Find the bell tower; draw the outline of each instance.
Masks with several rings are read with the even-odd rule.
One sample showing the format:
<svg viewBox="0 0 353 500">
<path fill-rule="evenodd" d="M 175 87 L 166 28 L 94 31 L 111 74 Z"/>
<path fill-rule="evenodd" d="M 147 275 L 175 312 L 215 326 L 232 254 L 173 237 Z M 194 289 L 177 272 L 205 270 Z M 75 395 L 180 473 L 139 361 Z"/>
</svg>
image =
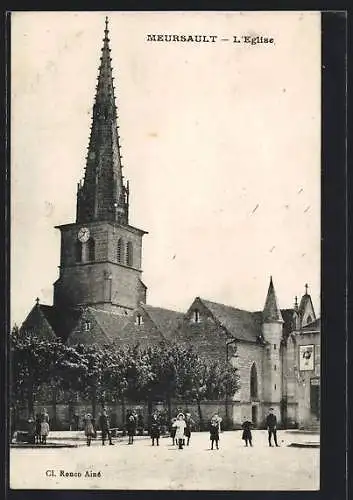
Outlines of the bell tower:
<svg viewBox="0 0 353 500">
<path fill-rule="evenodd" d="M 82 306 L 87 305 L 127 315 L 141 303 L 146 301 L 146 286 L 141 282 L 142 237 L 147 232 L 129 225 L 129 183 L 124 181 L 117 122 L 117 110 L 115 99 L 109 41 L 108 19 L 106 17 L 102 51 L 93 108 L 91 129 L 84 178 L 78 185 L 77 192 L 76 223 L 57 226 L 61 233 L 61 250 L 59 278 L 54 285 L 54 306 Z"/>
</svg>

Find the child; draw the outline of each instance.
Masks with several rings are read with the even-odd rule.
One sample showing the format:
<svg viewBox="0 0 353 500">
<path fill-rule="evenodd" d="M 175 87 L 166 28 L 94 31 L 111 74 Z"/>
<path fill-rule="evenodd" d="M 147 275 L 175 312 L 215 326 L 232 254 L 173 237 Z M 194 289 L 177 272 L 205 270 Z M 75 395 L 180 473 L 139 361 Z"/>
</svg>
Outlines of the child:
<svg viewBox="0 0 353 500">
<path fill-rule="evenodd" d="M 96 436 L 95 435 L 95 429 L 93 423 L 91 414 L 86 414 L 84 418 L 84 427 L 85 433 L 87 440 L 87 446 L 90 446 L 91 444 L 92 437 Z"/>
<path fill-rule="evenodd" d="M 150 434 L 152 441 L 152 446 L 154 446 L 154 441 L 156 440 L 157 447 L 158 445 L 159 447 L 160 429 L 160 425 L 157 414 L 152 415 L 151 428 Z"/>
<path fill-rule="evenodd" d="M 245 441 L 245 446 L 247 447 L 249 443 L 252 448 L 252 439 L 251 426 L 253 425 L 252 422 L 249 421 L 245 419 L 245 420 L 242 425 L 243 430 L 242 439 L 243 440 Z"/>
<path fill-rule="evenodd" d="M 184 436 L 185 426 L 186 426 L 183 413 L 179 413 L 176 420 L 173 425 L 176 429 L 175 438 L 178 444 L 178 449 L 183 449 Z"/>
<path fill-rule="evenodd" d="M 35 423 L 36 427 L 35 432 L 35 443 L 38 444 L 41 442 L 41 416 L 38 412 L 36 415 Z"/>
<path fill-rule="evenodd" d="M 210 424 L 210 431 L 211 449 L 213 450 L 214 443 L 216 444 L 216 448 L 218 451 L 219 447 L 219 423 L 217 418 L 213 417 L 212 418 Z"/>
<path fill-rule="evenodd" d="M 186 413 L 185 424 L 186 422 L 185 432 L 185 436 L 187 439 L 187 446 L 189 446 L 190 439 L 191 435 L 191 429 L 193 422 L 192 418 L 190 413 Z"/>
<path fill-rule="evenodd" d="M 33 444 L 35 444 L 35 436 L 36 426 L 35 421 L 31 416 L 28 420 L 28 443 Z"/>
<path fill-rule="evenodd" d="M 176 431 L 176 426 L 174 426 L 174 422 L 175 423 L 177 419 L 175 418 L 174 417 L 171 421 L 170 436 L 171 434 L 172 440 L 172 445 L 175 445 L 176 441 L 175 439 Z"/>
<path fill-rule="evenodd" d="M 101 413 L 99 418 L 99 422 L 101 430 L 102 440 L 102 445 L 105 445 L 105 441 L 108 436 L 109 441 L 109 445 L 113 445 L 112 438 L 110 430 L 110 424 L 107 412 L 104 408 Z"/>
<path fill-rule="evenodd" d="M 42 444 L 46 444 L 46 440 L 49 433 L 49 424 L 45 416 L 43 419 L 41 423 L 41 429 L 40 433 L 41 437 L 41 442 Z"/>
<path fill-rule="evenodd" d="M 133 414 L 132 413 L 129 417 L 126 425 L 127 431 L 129 438 L 128 444 L 133 444 L 134 438 L 136 431 L 136 420 Z"/>
</svg>

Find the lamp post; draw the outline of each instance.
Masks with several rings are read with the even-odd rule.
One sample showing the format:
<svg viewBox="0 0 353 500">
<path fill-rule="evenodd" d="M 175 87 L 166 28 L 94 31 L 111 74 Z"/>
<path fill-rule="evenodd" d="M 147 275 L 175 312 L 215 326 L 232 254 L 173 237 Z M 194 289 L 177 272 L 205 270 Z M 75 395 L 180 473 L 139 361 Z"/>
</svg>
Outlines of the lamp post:
<svg viewBox="0 0 353 500">
<path fill-rule="evenodd" d="M 228 364 L 229 360 L 229 346 L 235 343 L 236 341 L 236 339 L 232 338 L 234 339 L 227 340 L 226 343 L 226 361 Z M 228 401 L 228 384 L 226 387 L 226 402 L 225 400 L 226 406 L 226 416 L 227 428 L 229 424 L 229 420 Z"/>
</svg>

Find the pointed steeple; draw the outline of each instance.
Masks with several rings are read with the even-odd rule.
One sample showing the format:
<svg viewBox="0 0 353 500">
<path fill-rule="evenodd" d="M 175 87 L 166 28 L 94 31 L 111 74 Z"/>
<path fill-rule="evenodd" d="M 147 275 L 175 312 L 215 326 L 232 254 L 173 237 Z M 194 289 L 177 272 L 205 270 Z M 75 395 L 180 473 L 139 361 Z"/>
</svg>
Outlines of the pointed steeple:
<svg viewBox="0 0 353 500">
<path fill-rule="evenodd" d="M 124 185 L 117 121 L 117 109 L 115 103 L 114 89 L 112 71 L 109 42 L 108 17 L 105 21 L 104 37 L 94 104 L 91 129 L 84 180 L 78 185 L 77 200 L 77 222 L 87 222 L 97 220 L 106 220 L 113 221 L 123 224 L 128 224 L 129 189 L 128 184 Z"/>
<path fill-rule="evenodd" d="M 263 312 L 263 323 L 278 322 L 283 322 L 282 314 L 278 306 L 277 300 L 273 283 L 272 276 L 271 277 L 266 300 Z"/>
<path fill-rule="evenodd" d="M 308 293 L 308 289 L 309 287 L 307 283 L 304 285 L 305 291 L 305 292 L 301 299 L 299 307 L 299 312 L 302 318 L 304 315 L 306 310 L 307 311 L 311 311 L 311 315 L 312 319 L 316 319 L 315 313 L 310 294 Z"/>
</svg>

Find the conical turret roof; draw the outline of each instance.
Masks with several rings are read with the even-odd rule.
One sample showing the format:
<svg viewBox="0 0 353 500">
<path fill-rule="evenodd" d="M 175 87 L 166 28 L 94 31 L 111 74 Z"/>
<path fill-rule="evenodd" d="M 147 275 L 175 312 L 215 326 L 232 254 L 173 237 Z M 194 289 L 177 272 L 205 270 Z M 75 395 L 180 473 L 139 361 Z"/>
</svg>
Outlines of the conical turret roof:
<svg viewBox="0 0 353 500">
<path fill-rule="evenodd" d="M 271 277 L 266 300 L 265 305 L 263 311 L 263 323 L 276 322 L 283 322 L 283 318 L 280 309 L 278 305 L 277 299 L 273 283 L 272 276 Z"/>
</svg>

